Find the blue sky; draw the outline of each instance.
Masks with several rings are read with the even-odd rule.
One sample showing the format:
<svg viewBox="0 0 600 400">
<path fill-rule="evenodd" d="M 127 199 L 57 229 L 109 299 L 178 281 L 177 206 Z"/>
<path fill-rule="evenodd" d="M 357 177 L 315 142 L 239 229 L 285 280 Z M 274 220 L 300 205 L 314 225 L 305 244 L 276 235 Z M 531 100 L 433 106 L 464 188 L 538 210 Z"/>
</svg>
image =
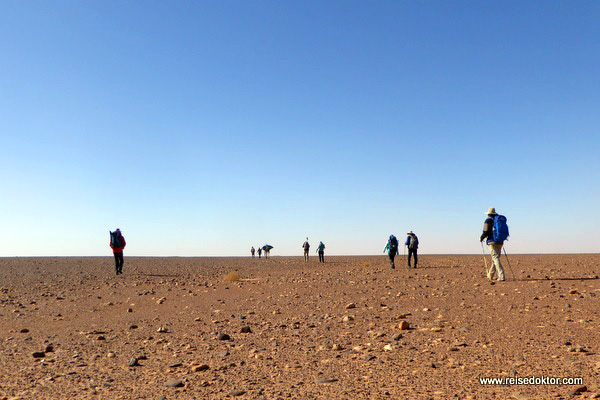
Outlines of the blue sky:
<svg viewBox="0 0 600 400">
<path fill-rule="evenodd" d="M 411 229 L 420 236 L 422 253 L 476 253 L 485 210 L 492 205 L 507 216 L 511 232 L 508 252 L 598 252 L 600 115 L 600 3 L 593 1 L 557 2 L 482 1 L 472 3 L 440 1 L 327 1 L 69 2 L 2 1 L 0 17 L 0 166 L 2 223 L 0 255 L 109 255 L 108 231 L 120 226 L 128 242 L 126 255 L 246 255 L 251 245 L 272 244 L 276 255 L 300 255 L 303 238 L 325 242 L 328 254 L 380 254 L 390 233 L 402 236 Z"/>
</svg>

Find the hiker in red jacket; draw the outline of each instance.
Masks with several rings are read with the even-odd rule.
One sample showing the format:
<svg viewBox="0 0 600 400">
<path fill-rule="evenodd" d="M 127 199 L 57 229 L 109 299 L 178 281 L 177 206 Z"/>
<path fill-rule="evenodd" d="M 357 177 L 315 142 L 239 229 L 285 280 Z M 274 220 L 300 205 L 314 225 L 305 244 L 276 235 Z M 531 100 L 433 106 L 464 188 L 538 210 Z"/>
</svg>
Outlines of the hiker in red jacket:
<svg viewBox="0 0 600 400">
<path fill-rule="evenodd" d="M 123 254 L 123 250 L 126 246 L 126 242 L 124 238 L 121 233 L 120 229 L 117 228 L 115 232 L 110 232 L 110 241 L 109 245 L 113 250 L 115 260 L 115 264 L 116 274 L 118 275 L 123 273 L 122 271 L 124 260 Z"/>
</svg>

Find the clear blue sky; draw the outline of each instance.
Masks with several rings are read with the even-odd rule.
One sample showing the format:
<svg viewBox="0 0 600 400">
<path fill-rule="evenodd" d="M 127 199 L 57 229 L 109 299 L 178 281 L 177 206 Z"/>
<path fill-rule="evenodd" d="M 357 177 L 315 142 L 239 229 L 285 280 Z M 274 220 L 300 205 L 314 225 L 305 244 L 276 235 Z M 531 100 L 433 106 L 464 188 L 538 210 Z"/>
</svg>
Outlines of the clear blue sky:
<svg viewBox="0 0 600 400">
<path fill-rule="evenodd" d="M 273 244 L 275 255 L 299 255 L 306 235 L 314 245 L 324 240 L 328 254 L 380 254 L 390 232 L 402 238 L 409 229 L 420 235 L 422 253 L 477 253 L 485 209 L 492 206 L 507 216 L 512 234 L 508 252 L 598 252 L 600 245 L 600 160 L 600 1 L 507 1 L 454 2 L 446 1 L 94 1 L 0 1 L 0 109 L 1 255 L 110 255 L 107 232 L 120 226 L 128 242 L 126 255 L 246 255 L 252 245 Z"/>
</svg>

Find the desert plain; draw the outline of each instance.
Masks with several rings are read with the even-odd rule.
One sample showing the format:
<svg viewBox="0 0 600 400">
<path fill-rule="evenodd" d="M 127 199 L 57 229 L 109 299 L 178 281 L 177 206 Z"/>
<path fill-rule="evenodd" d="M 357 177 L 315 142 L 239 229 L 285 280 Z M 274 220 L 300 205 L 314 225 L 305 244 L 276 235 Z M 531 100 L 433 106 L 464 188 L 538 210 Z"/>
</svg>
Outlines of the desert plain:
<svg viewBox="0 0 600 400">
<path fill-rule="evenodd" d="M 600 255 L 510 255 L 511 269 L 503 258 L 508 281 L 491 284 L 485 277 L 482 255 L 421 255 L 419 269 L 408 269 L 400 258 L 394 271 L 383 256 L 327 257 L 323 265 L 314 256 L 306 264 L 301 257 L 241 258 L 169 258 L 129 257 L 125 254 L 124 275 L 115 276 L 112 257 L 0 258 L 0 399 L 457 399 L 569 399 L 600 397 Z M 552 377 L 583 378 L 583 385 L 481 385 L 480 377 Z"/>
</svg>

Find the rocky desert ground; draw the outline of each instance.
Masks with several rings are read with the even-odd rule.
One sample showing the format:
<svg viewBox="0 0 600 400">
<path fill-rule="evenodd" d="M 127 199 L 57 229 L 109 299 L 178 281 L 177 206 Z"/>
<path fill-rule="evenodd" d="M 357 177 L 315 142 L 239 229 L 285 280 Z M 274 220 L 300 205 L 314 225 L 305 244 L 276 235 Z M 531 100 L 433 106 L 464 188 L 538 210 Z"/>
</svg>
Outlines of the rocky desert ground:
<svg viewBox="0 0 600 400">
<path fill-rule="evenodd" d="M 306 264 L 301 257 L 243 258 L 143 258 L 126 256 L 123 276 L 114 276 L 113 257 L 63 258 L 0 258 L 0 399 L 486 399 L 563 399 L 600 397 L 600 278 L 600 255 L 509 255 L 514 276 L 505 261 L 508 281 L 491 284 L 485 279 L 482 256 L 421 256 L 419 269 L 408 269 L 398 260 L 396 270 L 390 270 L 385 256 L 326 257 L 326 264 L 319 264 L 316 257 Z M 487 377 L 583 377 L 583 384 L 523 386 L 481 385 L 479 379 Z M 223 277 L 237 271 L 241 280 L 226 282 Z"/>
</svg>

